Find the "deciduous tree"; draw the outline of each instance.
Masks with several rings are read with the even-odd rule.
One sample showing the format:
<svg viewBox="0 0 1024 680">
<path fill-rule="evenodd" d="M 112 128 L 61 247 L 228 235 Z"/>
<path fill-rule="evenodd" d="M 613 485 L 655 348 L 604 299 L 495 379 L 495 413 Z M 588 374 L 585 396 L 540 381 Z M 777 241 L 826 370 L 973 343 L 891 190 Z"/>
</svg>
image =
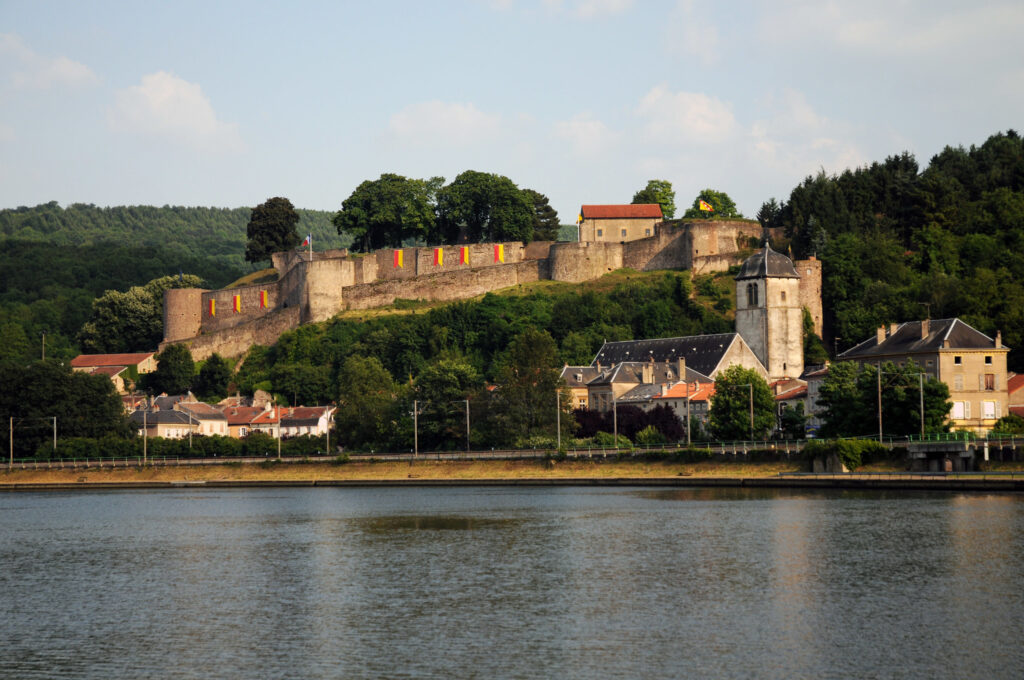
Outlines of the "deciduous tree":
<svg viewBox="0 0 1024 680">
<path fill-rule="evenodd" d="M 332 219 L 339 233 L 349 234 L 353 239 L 353 249 L 364 252 L 389 247 L 400 248 L 407 242 L 424 243 L 431 237 L 435 230 L 435 205 L 438 191 L 444 182 L 442 176 L 428 179 L 414 179 L 391 173 L 384 173 L 376 180 L 367 180 L 361 183 L 342 204 L 342 208 Z"/>
<path fill-rule="evenodd" d="M 272 254 L 294 248 L 300 241 L 296 227 L 300 218 L 289 199 L 281 197 L 274 197 L 253 208 L 247 229 L 246 261 L 255 263 L 269 260 Z"/>
<path fill-rule="evenodd" d="M 194 362 L 188 347 L 182 344 L 170 344 L 155 357 L 158 364 L 155 371 L 143 375 L 140 381 L 142 388 L 146 391 L 155 394 L 165 393 L 169 395 L 183 394 L 189 391 L 192 387 L 195 376 Z"/>
<path fill-rule="evenodd" d="M 638 191 L 634 196 L 632 202 L 634 204 L 651 204 L 656 203 L 661 205 L 663 216 L 667 219 L 673 219 L 676 210 L 675 199 L 675 193 L 670 182 L 666 180 L 653 179 L 649 180 L 645 188 Z"/>
<path fill-rule="evenodd" d="M 718 374 L 715 381 L 715 393 L 712 399 L 709 414 L 709 423 L 713 436 L 723 440 L 762 438 L 768 435 L 775 425 L 775 402 L 767 383 L 755 370 L 733 365 Z M 751 388 L 752 384 L 753 418 L 753 425 L 751 425 Z"/>
<path fill-rule="evenodd" d="M 462 173 L 438 192 L 437 206 L 438 220 L 437 241 L 454 244 L 462 231 L 470 242 L 493 241 L 520 241 L 527 243 L 532 239 L 535 209 L 531 199 L 506 176 L 469 170 Z"/>
<path fill-rule="evenodd" d="M 742 214 L 739 213 L 734 202 L 726 193 L 707 188 L 701 191 L 694 200 L 692 206 L 684 213 L 684 218 L 706 218 L 710 217 L 729 218 L 742 218 Z M 701 201 L 711 205 L 714 210 L 710 212 L 700 210 Z"/>
</svg>

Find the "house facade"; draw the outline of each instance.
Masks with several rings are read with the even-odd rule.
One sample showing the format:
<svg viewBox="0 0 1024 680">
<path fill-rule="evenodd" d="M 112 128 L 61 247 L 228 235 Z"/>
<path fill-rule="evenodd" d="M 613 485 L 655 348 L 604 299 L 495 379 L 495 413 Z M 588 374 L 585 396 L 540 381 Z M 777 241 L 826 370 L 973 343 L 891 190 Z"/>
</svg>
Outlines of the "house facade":
<svg viewBox="0 0 1024 680">
<path fill-rule="evenodd" d="M 653 236 L 655 232 L 655 225 L 664 220 L 660 204 L 627 204 L 625 205 L 583 205 L 580 210 L 579 235 L 579 242 L 625 242 Z"/>
<path fill-rule="evenodd" d="M 874 336 L 840 354 L 839 359 L 877 366 L 889 361 L 901 366 L 912 359 L 927 377 L 933 377 L 947 384 L 953 405 L 949 417 L 952 428 L 986 434 L 998 419 L 1009 412 L 1007 357 L 1010 349 L 1003 345 L 999 331 L 993 339 L 956 318 L 907 322 L 880 327 Z"/>
</svg>

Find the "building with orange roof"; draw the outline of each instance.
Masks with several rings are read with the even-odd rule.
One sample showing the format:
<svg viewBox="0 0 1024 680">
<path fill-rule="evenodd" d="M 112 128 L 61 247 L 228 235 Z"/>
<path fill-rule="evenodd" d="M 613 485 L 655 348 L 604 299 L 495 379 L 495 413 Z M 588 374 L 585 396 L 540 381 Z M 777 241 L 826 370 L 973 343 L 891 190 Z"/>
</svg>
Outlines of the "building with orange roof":
<svg viewBox="0 0 1024 680">
<path fill-rule="evenodd" d="M 114 383 L 115 387 L 120 394 L 126 394 L 134 385 L 140 375 L 156 370 L 157 363 L 154 352 L 141 353 L 97 354 L 82 354 L 71 360 L 71 366 L 74 371 L 106 376 Z"/>
<path fill-rule="evenodd" d="M 579 242 L 596 241 L 619 243 L 654 236 L 655 226 L 664 220 L 660 204 L 618 204 L 616 205 L 583 205 L 580 210 L 579 235 Z"/>
</svg>

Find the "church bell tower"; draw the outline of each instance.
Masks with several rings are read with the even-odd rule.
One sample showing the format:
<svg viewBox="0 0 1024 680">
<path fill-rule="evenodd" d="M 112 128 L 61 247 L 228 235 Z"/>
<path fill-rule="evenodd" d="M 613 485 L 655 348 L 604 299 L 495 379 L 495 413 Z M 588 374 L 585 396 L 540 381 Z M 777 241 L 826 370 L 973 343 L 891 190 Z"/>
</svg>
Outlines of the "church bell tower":
<svg viewBox="0 0 1024 680">
<path fill-rule="evenodd" d="M 736 330 L 763 364 L 770 379 L 776 379 L 801 376 L 803 369 L 803 319 L 800 301 L 800 278 L 790 258 L 774 251 L 765 243 L 764 247 L 745 261 L 736 279 Z"/>
</svg>

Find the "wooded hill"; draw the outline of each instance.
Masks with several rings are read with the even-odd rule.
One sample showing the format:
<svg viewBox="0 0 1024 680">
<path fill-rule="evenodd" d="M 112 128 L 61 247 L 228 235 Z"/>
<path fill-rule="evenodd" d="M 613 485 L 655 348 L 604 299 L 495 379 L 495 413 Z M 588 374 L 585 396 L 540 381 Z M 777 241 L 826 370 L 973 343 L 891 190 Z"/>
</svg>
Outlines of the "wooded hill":
<svg viewBox="0 0 1024 680">
<path fill-rule="evenodd" d="M 809 177 L 791 192 L 788 202 L 769 201 L 763 205 L 758 217 L 770 226 L 782 228 L 789 241 L 776 244 L 784 250 L 790 244 L 795 257 L 817 254 L 822 261 L 826 344 L 832 350 L 834 338 L 840 351 L 866 339 L 883 323 L 957 316 L 990 336 L 1001 329 L 1004 343 L 1011 347 L 1010 370 L 1024 371 L 1024 141 L 1014 130 L 992 136 L 979 147 L 948 147 L 934 157 L 922 172 L 912 154 L 904 153 L 840 175 Z"/>
</svg>

